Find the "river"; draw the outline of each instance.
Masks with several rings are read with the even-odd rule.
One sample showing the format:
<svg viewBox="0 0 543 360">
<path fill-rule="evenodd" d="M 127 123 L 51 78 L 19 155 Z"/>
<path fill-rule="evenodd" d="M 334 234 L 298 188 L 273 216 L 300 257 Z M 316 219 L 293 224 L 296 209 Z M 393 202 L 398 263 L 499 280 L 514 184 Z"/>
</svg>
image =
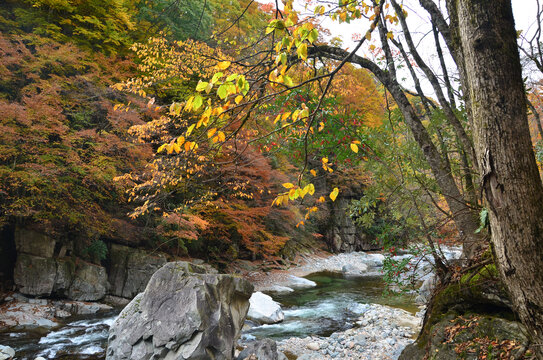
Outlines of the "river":
<svg viewBox="0 0 543 360">
<path fill-rule="evenodd" d="M 380 304 L 403 309 L 413 314 L 418 311 L 413 295 L 406 295 L 390 297 L 383 297 L 385 286 L 381 276 L 376 274 L 356 277 L 346 276 L 336 272 L 316 272 L 305 277 L 315 282 L 316 286 L 304 289 L 299 289 L 287 294 L 272 294 L 274 299 L 282 305 L 285 317 L 282 323 L 271 325 L 256 326 L 243 331 L 242 340 L 258 339 L 267 337 L 279 340 L 295 337 L 303 337 L 311 335 L 326 337 L 335 332 L 355 327 L 355 323 L 365 304 Z M 17 359 L 25 359 L 34 360 L 38 355 L 48 359 L 104 359 L 107 345 L 108 330 L 119 311 L 96 316 L 73 318 L 60 328 L 48 333 L 0 333 L 0 344 L 8 345 L 15 349 Z"/>
</svg>

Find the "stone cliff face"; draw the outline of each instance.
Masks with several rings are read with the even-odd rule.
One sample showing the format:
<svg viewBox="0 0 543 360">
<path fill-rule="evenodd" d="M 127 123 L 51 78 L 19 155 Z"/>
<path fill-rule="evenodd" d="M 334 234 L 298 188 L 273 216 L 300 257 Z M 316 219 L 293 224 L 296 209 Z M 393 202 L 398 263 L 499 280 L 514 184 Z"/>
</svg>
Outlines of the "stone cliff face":
<svg viewBox="0 0 543 360">
<path fill-rule="evenodd" d="M 347 252 L 360 251 L 377 250 L 381 249 L 380 244 L 376 243 L 374 238 L 367 234 L 364 229 L 356 225 L 349 215 L 348 207 L 352 197 L 341 197 L 334 202 L 331 210 L 330 219 L 330 227 L 326 234 L 326 241 L 331 251 L 336 252 Z"/>
<path fill-rule="evenodd" d="M 22 228 L 16 228 L 13 236 L 16 252 L 16 258 L 13 274 L 13 280 L 16 290 L 25 295 L 40 297 L 48 297 L 52 296 L 82 301 L 96 301 L 101 300 L 107 295 L 131 299 L 140 292 L 144 290 L 153 273 L 166 263 L 166 255 L 159 253 L 154 253 L 111 243 L 106 261 L 107 266 L 88 262 L 75 255 L 71 246 L 60 243 L 53 238 L 42 233 Z"/>
</svg>

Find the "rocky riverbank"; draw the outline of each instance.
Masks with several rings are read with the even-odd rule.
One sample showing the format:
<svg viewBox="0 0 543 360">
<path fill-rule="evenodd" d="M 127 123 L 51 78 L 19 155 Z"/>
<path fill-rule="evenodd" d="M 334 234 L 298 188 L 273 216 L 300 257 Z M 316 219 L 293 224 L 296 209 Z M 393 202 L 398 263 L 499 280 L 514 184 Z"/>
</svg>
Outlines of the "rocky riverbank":
<svg viewBox="0 0 543 360">
<path fill-rule="evenodd" d="M 357 323 L 357 327 L 341 332 L 334 333 L 329 337 L 318 337 L 314 336 L 302 338 L 290 338 L 278 342 L 278 351 L 297 356 L 298 360 L 336 359 L 357 360 L 397 359 L 401 352 L 406 346 L 414 341 L 414 337 L 420 329 L 421 321 L 421 316 L 415 316 L 404 310 L 376 304 L 359 304 L 358 308 L 361 314 Z"/>
</svg>

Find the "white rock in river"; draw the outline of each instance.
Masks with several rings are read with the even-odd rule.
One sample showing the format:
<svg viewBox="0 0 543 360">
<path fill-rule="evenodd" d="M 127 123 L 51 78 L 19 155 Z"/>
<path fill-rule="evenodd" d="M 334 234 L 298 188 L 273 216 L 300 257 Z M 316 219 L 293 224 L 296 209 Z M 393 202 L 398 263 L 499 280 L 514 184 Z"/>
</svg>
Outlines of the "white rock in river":
<svg viewBox="0 0 543 360">
<path fill-rule="evenodd" d="M 285 285 L 286 286 L 296 289 L 298 289 L 314 287 L 318 284 L 310 280 L 292 275 L 289 275 L 287 282 Z"/>
<path fill-rule="evenodd" d="M 287 294 L 295 291 L 293 289 L 289 287 L 278 285 L 273 285 L 266 289 L 266 291 L 272 292 L 278 294 Z"/>
<path fill-rule="evenodd" d="M 320 345 L 316 342 L 311 342 L 307 344 L 306 347 L 310 350 L 316 351 L 320 350 Z"/>
<path fill-rule="evenodd" d="M 368 271 L 368 267 L 367 265 L 363 263 L 358 263 L 360 264 L 347 264 L 342 267 L 342 273 L 347 276 L 358 276 L 362 275 Z"/>
<path fill-rule="evenodd" d="M 250 319 L 256 321 L 260 323 L 271 324 L 280 322 L 284 320 L 284 315 L 281 308 L 279 304 L 273 300 L 270 296 L 265 294 L 261 292 L 254 292 L 249 300 L 250 304 L 249 310 L 247 316 Z"/>
<path fill-rule="evenodd" d="M 4 360 L 11 359 L 15 356 L 15 350 L 12 348 L 8 346 L 6 346 L 0 345 L 0 360 Z"/>
</svg>

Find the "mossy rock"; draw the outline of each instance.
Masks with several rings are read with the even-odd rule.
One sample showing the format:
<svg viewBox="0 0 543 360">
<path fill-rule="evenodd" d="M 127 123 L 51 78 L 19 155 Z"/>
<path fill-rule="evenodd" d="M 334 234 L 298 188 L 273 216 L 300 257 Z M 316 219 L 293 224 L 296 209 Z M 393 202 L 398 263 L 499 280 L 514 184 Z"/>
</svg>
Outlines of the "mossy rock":
<svg viewBox="0 0 543 360">
<path fill-rule="evenodd" d="M 474 360 L 484 358 L 488 359 L 515 358 L 524 353 L 528 342 L 527 332 L 523 325 L 518 322 L 509 320 L 499 317 L 473 314 L 464 316 L 455 316 L 450 314 L 441 319 L 438 323 L 431 327 L 429 340 L 424 344 L 416 343 L 408 346 L 402 353 L 400 359 L 408 360 L 423 359 L 446 360 L 461 359 Z"/>
<path fill-rule="evenodd" d="M 437 290 L 430 302 L 422 331 L 415 343 L 406 347 L 399 359 L 409 360 L 424 359 L 477 359 L 485 355 L 487 359 L 498 358 L 508 351 L 508 346 L 517 347 L 516 352 L 521 351 L 528 342 L 526 331 L 522 325 L 515 320 L 509 297 L 502 283 L 499 279 L 495 265 L 489 264 L 464 274 L 461 278 Z M 517 355 L 511 351 L 512 356 Z"/>
</svg>

